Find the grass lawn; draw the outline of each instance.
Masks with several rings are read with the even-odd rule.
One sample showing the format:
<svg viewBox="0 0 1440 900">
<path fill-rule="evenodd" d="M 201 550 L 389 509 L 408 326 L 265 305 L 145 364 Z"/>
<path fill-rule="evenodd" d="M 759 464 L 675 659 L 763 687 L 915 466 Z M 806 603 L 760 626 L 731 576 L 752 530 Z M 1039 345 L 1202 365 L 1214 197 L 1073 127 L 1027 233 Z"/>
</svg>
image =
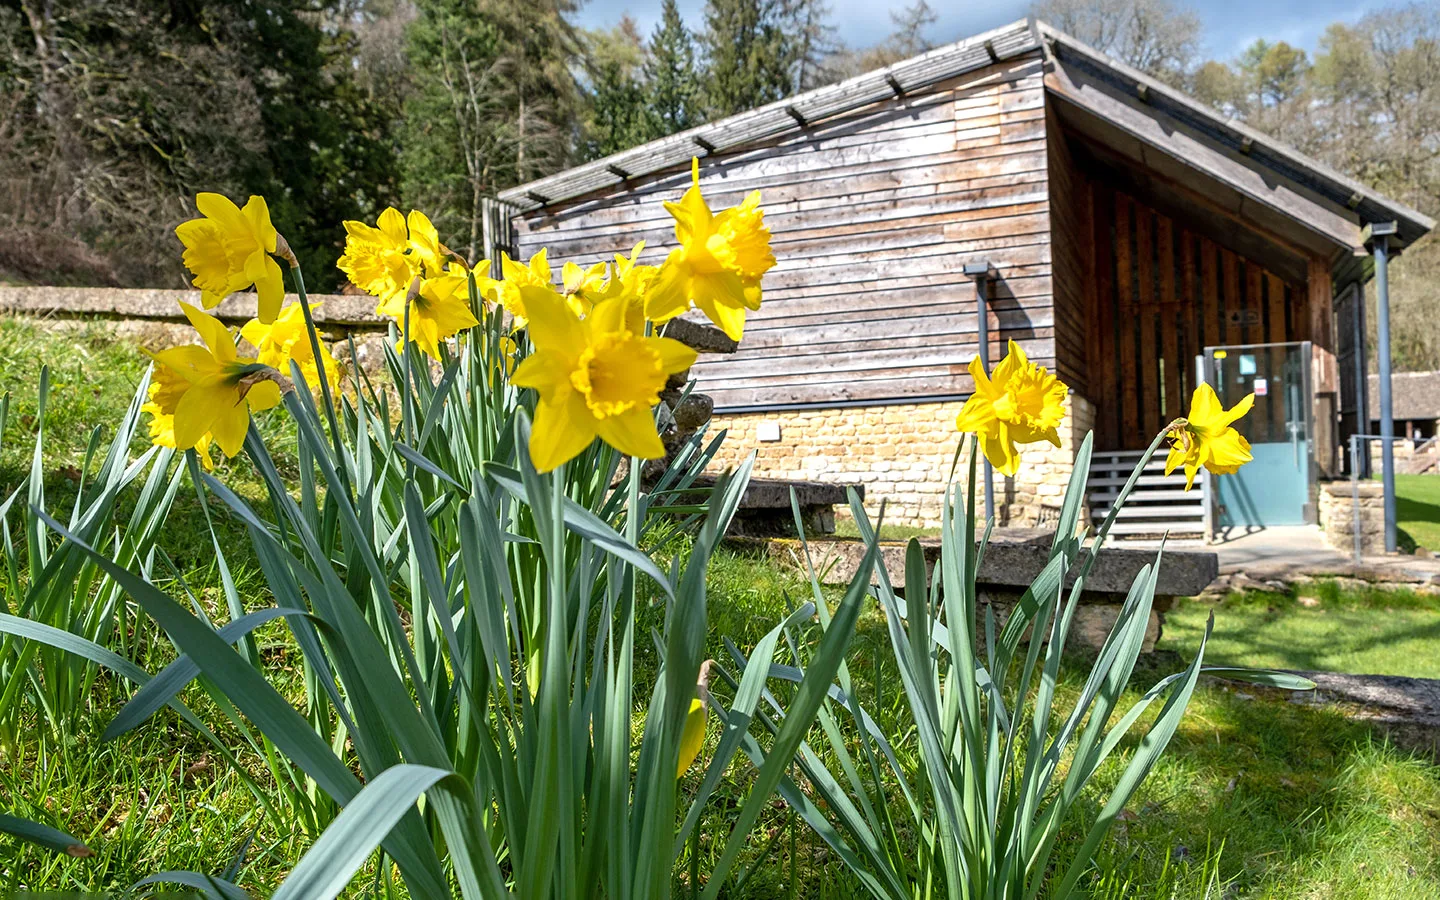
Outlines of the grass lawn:
<svg viewBox="0 0 1440 900">
<path fill-rule="evenodd" d="M 1194 599 L 1180 600 L 1167 615 L 1161 647 L 1176 650 L 1188 658 L 1198 646 L 1208 616 L 1213 610 L 1216 620 L 1206 659 L 1219 664 L 1440 678 L 1440 596 L 1403 590 L 1342 590 L 1329 582 L 1319 582 L 1281 594 L 1256 592 L 1231 594 L 1217 602 Z"/>
<path fill-rule="evenodd" d="M 1440 475 L 1410 475 L 1396 474 L 1396 499 L 1397 527 L 1401 533 L 1400 540 L 1401 545 L 1418 546 L 1440 551 Z"/>
<path fill-rule="evenodd" d="M 1430 900 L 1440 896 L 1440 766 L 1387 745 L 1371 728 L 1330 711 L 1203 680 L 1171 745 L 1103 848 L 1084 887 L 1096 898 L 1364 898 Z M 0 810 L 66 828 L 96 849 L 95 859 L 62 858 L 0 837 L 0 897 L 20 887 L 50 891 L 114 891 L 163 869 L 194 869 L 220 874 L 247 847 L 240 883 L 260 896 L 271 891 L 314 837 L 266 818 L 240 779 L 168 709 L 117 742 L 101 743 L 103 729 L 131 693 L 129 686 L 102 679 L 76 732 L 57 737 L 40 727 L 28 730 L 0 767 Z M 1331 588 L 1318 588 L 1319 607 L 1247 596 L 1216 603 L 1217 630 L 1210 661 L 1439 675 L 1440 605 L 1431 597 L 1350 595 Z M 31 323 L 0 320 L 0 335 L 22 350 L 0 363 L 0 389 L 16 394 L 0 457 L 0 496 L 23 477 L 34 428 L 24 418 L 40 360 L 71 366 L 56 381 L 55 470 L 74 464 L 90 424 L 103 423 L 126 403 L 141 368 L 129 347 L 95 328 L 51 337 Z M 722 551 L 709 572 L 709 656 L 727 661 L 723 636 L 746 649 L 811 592 L 797 575 L 757 556 Z M 722 896 L 736 898 L 863 897 L 841 866 L 782 804 L 770 804 L 751 839 L 754 877 Z M 907 766 L 917 762 L 916 738 L 901 698 L 884 621 L 872 604 L 863 616 L 849 654 L 858 699 L 895 740 L 895 752 Z M 163 542 L 182 566 L 187 584 L 210 610 L 224 608 L 196 504 L 177 504 Z M 1186 600 L 1173 612 L 1160 652 L 1143 662 L 1121 710 L 1157 679 L 1181 667 L 1211 606 Z M 700 822 L 700 872 L 713 863 L 753 769 L 737 761 Z M 299 655 L 279 622 L 260 635 L 266 675 L 290 697 L 302 697 Z M 237 527 L 233 535 L 238 580 L 249 605 L 268 602 Z M 1107 765 L 1085 798 L 1093 815 L 1137 742 L 1133 736 Z M 199 716 L 228 736 L 235 732 L 193 684 L 183 696 Z M 153 673 L 174 655 L 167 641 L 152 634 L 138 661 Z M 1063 706 L 1081 690 L 1085 671 L 1066 667 L 1057 689 Z M 221 477 L 243 489 L 252 482 L 242 462 L 223 469 Z M 237 750 L 248 774 L 266 784 L 264 761 Z M 641 641 L 639 679 L 653 670 L 653 648 Z M 1082 822 L 1071 822 L 1064 839 L 1072 849 L 1080 844 Z M 348 896 L 372 896 L 362 878 Z M 687 775 L 679 790 L 694 791 L 698 779 Z"/>
</svg>

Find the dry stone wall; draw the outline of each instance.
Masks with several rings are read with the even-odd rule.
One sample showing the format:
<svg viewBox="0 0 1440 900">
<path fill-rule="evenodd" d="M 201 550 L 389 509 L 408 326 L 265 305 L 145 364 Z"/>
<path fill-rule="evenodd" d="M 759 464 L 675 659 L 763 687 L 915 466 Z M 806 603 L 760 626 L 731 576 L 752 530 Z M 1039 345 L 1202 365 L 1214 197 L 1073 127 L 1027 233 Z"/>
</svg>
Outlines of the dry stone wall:
<svg viewBox="0 0 1440 900">
<path fill-rule="evenodd" d="M 947 482 L 961 437 L 954 426 L 962 401 L 739 414 L 716 414 L 711 429 L 728 428 L 728 435 L 714 465 L 728 468 L 754 449 L 757 453 L 755 477 L 864 486 L 866 511 L 873 515 L 886 500 L 886 522 L 923 527 L 938 526 Z M 1001 525 L 1046 525 L 1058 512 L 1077 448 L 1094 421 L 1094 408 L 1085 398 L 1071 394 L 1060 433 L 1060 448 L 1044 443 L 1023 447 L 1021 472 L 1013 479 L 995 475 L 995 496 Z"/>
</svg>

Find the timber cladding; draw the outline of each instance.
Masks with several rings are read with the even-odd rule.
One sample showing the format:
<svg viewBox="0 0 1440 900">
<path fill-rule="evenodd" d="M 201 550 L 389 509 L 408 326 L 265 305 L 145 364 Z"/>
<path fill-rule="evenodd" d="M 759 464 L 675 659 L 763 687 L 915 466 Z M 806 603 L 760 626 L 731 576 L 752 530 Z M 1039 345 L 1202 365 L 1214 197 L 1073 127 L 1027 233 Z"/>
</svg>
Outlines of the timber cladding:
<svg viewBox="0 0 1440 900">
<path fill-rule="evenodd" d="M 1089 371 L 1093 396 L 1108 400 L 1098 405 L 1096 428 L 1098 447 L 1143 450 L 1166 423 L 1186 413 L 1197 376 L 1194 359 L 1208 346 L 1288 342 L 1311 339 L 1305 285 L 1297 285 L 1196 233 L 1123 192 L 1092 182 L 1095 271 Z"/>
<path fill-rule="evenodd" d="M 1055 324 L 1051 300 L 1051 234 L 1044 90 L 1039 56 L 1031 55 L 984 68 L 928 89 L 813 123 L 800 132 L 702 160 L 702 187 L 713 210 L 736 204 L 751 190 L 760 190 L 778 264 L 766 277 L 763 307 L 750 316 L 739 352 L 727 357 L 704 356 L 694 369 L 700 387 L 721 410 L 844 403 L 902 403 L 920 398 L 963 397 L 973 389 L 966 367 L 977 351 L 978 324 L 973 283 L 962 271 L 965 264 L 987 258 L 1001 273 L 990 294 L 991 359 L 998 359 L 1012 338 L 1038 363 L 1054 366 Z M 679 199 L 690 172 L 673 170 L 515 217 L 516 245 L 522 258 L 548 246 L 551 262 L 604 260 L 644 239 L 643 262 L 658 264 L 675 244 L 672 220 L 659 201 Z"/>
</svg>

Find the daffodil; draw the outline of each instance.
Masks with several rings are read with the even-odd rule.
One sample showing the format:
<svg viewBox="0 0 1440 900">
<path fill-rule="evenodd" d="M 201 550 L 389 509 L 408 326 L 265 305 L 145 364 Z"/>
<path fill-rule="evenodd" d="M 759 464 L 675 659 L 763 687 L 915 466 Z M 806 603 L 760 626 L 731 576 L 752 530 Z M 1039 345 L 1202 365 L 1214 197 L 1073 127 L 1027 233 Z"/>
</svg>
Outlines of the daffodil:
<svg viewBox="0 0 1440 900">
<path fill-rule="evenodd" d="M 758 191 L 750 193 L 740 205 L 714 215 L 700 192 L 698 160 L 692 160 L 692 185 L 678 203 L 665 203 L 676 222 L 675 234 L 681 246 L 670 253 L 655 280 L 647 301 L 646 314 L 652 321 L 664 321 L 684 313 L 693 304 L 734 340 L 741 340 L 747 312 L 761 308 L 761 277 L 777 262 L 770 248 L 770 232 L 764 224 Z"/>
<path fill-rule="evenodd" d="M 440 241 L 434 224 L 422 213 L 413 209 L 406 217 L 392 206 L 380 214 L 375 227 L 359 221 L 345 221 L 347 236 L 345 250 L 337 265 L 358 286 L 379 299 L 376 312 L 394 319 L 403 329 L 406 325 L 406 307 L 409 302 L 408 338 L 433 358 L 440 358 L 439 343 L 478 323 L 469 303 L 469 271 Z M 494 280 L 476 274 L 477 289 L 482 297 L 494 292 Z M 478 272 L 489 271 L 490 261 L 485 259 L 476 266 Z"/>
<path fill-rule="evenodd" d="M 409 339 L 431 358 L 440 359 L 439 344 L 460 332 L 479 324 L 468 303 L 468 280 L 466 271 L 455 262 L 445 274 L 421 280 L 418 289 L 410 303 L 408 327 Z M 381 303 L 377 309 L 378 313 L 393 318 L 404 328 L 407 295 L 400 295 Z"/>
<path fill-rule="evenodd" d="M 646 243 L 642 240 L 634 246 L 629 257 L 617 253 L 610 268 L 610 275 L 598 299 L 605 300 L 619 300 L 626 304 L 625 327 L 637 334 L 645 332 L 645 301 L 649 290 L 660 270 L 657 266 L 637 264 L 637 260 Z"/>
<path fill-rule="evenodd" d="M 1019 469 L 1019 454 L 1016 445 L 1044 441 L 1060 446 L 1058 427 L 1063 419 L 1063 404 L 1069 388 L 1043 367 L 1030 362 L 1021 348 L 1012 339 L 1008 346 L 1008 353 L 988 378 L 978 356 L 972 361 L 969 370 L 975 382 L 975 390 L 958 415 L 956 424 L 958 431 L 977 434 L 984 454 L 997 471 L 1012 477 Z"/>
<path fill-rule="evenodd" d="M 154 358 L 166 371 L 161 374 L 161 389 L 151 396 L 157 415 L 173 417 L 169 437 L 177 449 L 199 448 L 210 436 L 228 458 L 240 451 L 249 426 L 250 412 L 272 408 L 280 402 L 281 394 L 272 369 L 254 359 L 237 356 L 234 339 L 221 321 L 182 301 L 181 308 L 204 342 L 204 346 L 191 345 L 176 347 L 155 354 Z"/>
<path fill-rule="evenodd" d="M 282 310 L 273 323 L 267 325 L 255 318 L 243 325 L 240 335 L 258 351 L 257 362 L 271 367 L 288 376 L 292 360 L 298 364 L 307 383 L 313 388 L 318 388 L 320 376 L 305 321 L 303 310 L 299 303 L 293 303 Z M 339 391 L 339 370 L 328 346 L 321 341 L 320 346 L 325 377 L 332 392 Z M 318 307 L 317 303 L 311 305 L 312 311 Z"/>
<path fill-rule="evenodd" d="M 409 234 L 405 217 L 391 206 L 379 215 L 375 227 L 361 221 L 349 220 L 343 223 L 347 233 L 344 251 L 337 264 L 353 284 L 384 302 L 406 294 L 416 273 L 416 266 L 407 257 Z"/>
<path fill-rule="evenodd" d="M 707 701 L 708 695 L 709 671 L 714 660 L 707 660 L 702 663 L 697 681 L 697 697 L 692 698 L 682 732 L 676 779 L 681 778 L 694 763 L 704 743 L 708 711 Z"/>
<path fill-rule="evenodd" d="M 1253 459 L 1249 442 L 1231 425 L 1250 411 L 1254 401 L 1254 393 L 1244 397 L 1229 410 L 1225 410 L 1213 388 L 1206 382 L 1195 388 L 1188 416 L 1172 424 L 1168 430 L 1172 445 L 1167 456 L 1165 471 L 1167 476 L 1183 464 L 1186 475 L 1186 491 L 1190 490 L 1200 466 L 1215 474 L 1231 474 Z"/>
<path fill-rule="evenodd" d="M 165 412 L 166 408 L 173 410 L 180 396 L 188 386 L 187 382 L 165 366 L 160 366 L 155 369 L 148 391 L 148 400 L 140 409 L 150 416 L 148 427 L 152 443 L 164 447 L 175 448 L 174 423 L 174 414 Z M 213 470 L 214 464 L 209 452 L 212 441 L 212 436 L 208 432 L 193 446 L 207 472 Z"/>
<path fill-rule="evenodd" d="M 527 287 L 550 287 L 554 278 L 548 261 L 546 248 L 542 248 L 525 263 L 512 260 L 504 251 L 501 256 L 502 278 L 496 285 L 496 291 L 499 302 L 514 317 L 516 327 L 523 327 L 528 318 L 527 310 L 523 298 L 523 289 Z"/>
<path fill-rule="evenodd" d="M 194 276 L 194 284 L 201 289 L 203 307 L 211 309 L 231 294 L 255 285 L 258 298 L 258 316 L 262 322 L 271 322 L 279 312 L 284 296 L 283 277 L 279 265 L 271 255 L 277 251 L 278 235 L 271 222 L 266 201 L 260 196 L 251 196 L 243 209 L 221 194 L 204 192 L 197 194 L 196 205 L 203 217 L 182 222 L 175 231 L 186 248 L 181 259 Z"/>
<path fill-rule="evenodd" d="M 606 286 L 608 269 L 605 263 L 601 262 L 595 264 L 584 270 L 573 261 L 567 261 L 562 267 L 562 282 L 564 294 L 572 310 L 581 316 L 588 314 L 594 303 Z"/>
<path fill-rule="evenodd" d="M 511 380 L 517 386 L 534 388 L 540 394 L 530 445 L 531 460 L 539 471 L 549 471 L 582 452 L 597 436 L 624 454 L 650 459 L 665 455 L 651 412 L 669 375 L 686 370 L 695 361 L 696 352 L 674 339 L 647 337 L 625 327 L 625 304 L 601 301 L 583 321 L 569 308 L 564 299 L 549 286 L 519 287 L 522 302 L 529 315 L 529 335 L 536 350 L 518 366 Z"/>
</svg>

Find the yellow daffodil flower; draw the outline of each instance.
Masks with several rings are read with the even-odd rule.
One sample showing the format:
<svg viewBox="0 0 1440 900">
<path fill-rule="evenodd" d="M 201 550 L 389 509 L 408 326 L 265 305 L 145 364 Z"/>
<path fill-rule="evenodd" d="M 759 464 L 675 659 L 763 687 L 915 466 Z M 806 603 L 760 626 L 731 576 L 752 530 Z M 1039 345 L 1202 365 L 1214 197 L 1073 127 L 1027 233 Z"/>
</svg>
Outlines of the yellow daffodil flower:
<svg viewBox="0 0 1440 900">
<path fill-rule="evenodd" d="M 182 301 L 183 311 L 204 342 L 204 346 L 191 345 L 176 347 L 155 354 L 154 358 L 168 373 L 161 375 L 161 389 L 151 396 L 158 415 L 174 417 L 169 436 L 177 449 L 199 448 L 210 436 L 228 458 L 240 451 L 249 426 L 250 413 L 275 407 L 281 400 L 280 388 L 272 378 L 274 372 L 254 359 L 237 356 L 234 339 L 220 320 Z"/>
<path fill-rule="evenodd" d="M 682 732 L 676 778 L 681 778 L 694 763 L 704 743 L 708 712 L 707 700 L 708 696 L 709 670 L 714 660 L 706 660 L 701 666 L 697 683 L 697 697 L 692 699 Z"/>
<path fill-rule="evenodd" d="M 586 269 L 571 261 L 567 261 L 562 267 L 562 277 L 563 291 L 572 310 L 582 317 L 588 314 L 597 298 L 606 287 L 608 268 L 604 262 L 597 263 Z"/>
<path fill-rule="evenodd" d="M 523 298 L 523 289 L 527 287 L 550 287 L 554 278 L 548 261 L 546 248 L 542 248 L 524 264 L 511 259 L 505 252 L 501 255 L 502 279 L 496 284 L 496 292 L 499 302 L 514 318 L 516 328 L 523 327 L 528 318 Z"/>
<path fill-rule="evenodd" d="M 460 332 L 475 326 L 478 322 L 469 305 L 467 272 L 457 263 L 452 263 L 444 275 L 423 279 L 411 303 L 408 326 L 410 341 L 416 343 L 424 353 L 435 359 L 441 359 L 439 344 Z M 399 295 L 381 303 L 377 309 L 378 313 L 393 318 L 404 328 L 406 295 Z"/>
<path fill-rule="evenodd" d="M 163 412 L 164 408 L 174 409 L 179 397 L 188 386 L 187 382 L 165 366 L 159 366 L 155 369 L 148 391 L 148 400 L 140 409 L 150 416 L 148 427 L 152 443 L 164 447 L 175 448 L 174 425 L 174 414 Z M 201 462 L 207 471 L 213 471 L 214 464 L 209 452 L 212 441 L 211 435 L 207 432 L 194 446 Z"/>
<path fill-rule="evenodd" d="M 353 220 L 343 222 L 347 235 L 344 251 L 337 264 L 353 284 L 385 303 L 397 296 L 403 299 L 416 273 L 415 266 L 407 256 L 409 233 L 405 217 L 391 206 L 379 215 L 376 226 Z"/>
<path fill-rule="evenodd" d="M 273 323 L 267 325 L 254 318 L 243 326 L 239 334 L 257 350 L 258 363 L 272 367 L 288 378 L 292 359 L 299 365 L 307 383 L 314 389 L 319 389 L 319 373 L 300 304 L 293 303 L 282 310 Z M 339 391 L 339 369 L 328 345 L 321 341 L 322 365 L 332 393 Z M 312 311 L 318 307 L 317 303 L 311 305 Z"/>
<path fill-rule="evenodd" d="M 479 323 L 469 305 L 468 271 L 440 241 L 434 224 L 422 213 L 413 209 L 406 217 L 392 206 L 380 214 L 375 227 L 359 221 L 345 221 L 347 236 L 345 250 L 337 265 L 356 285 L 379 299 L 377 314 L 388 316 L 404 329 L 407 300 L 410 304 L 409 336 L 429 357 L 440 358 L 439 343 Z M 494 294 L 494 280 L 477 274 L 477 290 L 482 297 Z M 476 267 L 479 272 L 489 271 L 490 260 L 482 260 Z"/>
<path fill-rule="evenodd" d="M 692 161 L 692 184 L 679 203 L 664 204 L 676 221 L 675 235 L 682 245 L 670 253 L 655 280 L 646 307 L 646 316 L 659 323 L 684 313 L 693 304 L 735 341 L 741 340 L 747 311 L 759 310 L 761 302 L 760 278 L 775 264 L 768 228 L 764 225 L 758 190 L 752 193 L 738 206 L 714 215 L 700 192 L 698 159 Z"/>
<path fill-rule="evenodd" d="M 958 415 L 956 424 L 958 431 L 978 434 L 984 454 L 998 472 L 1011 477 L 1019 470 L 1019 455 L 1016 445 L 1046 440 L 1059 448 L 1058 426 L 1063 419 L 1063 404 L 1069 388 L 1045 369 L 1030 362 L 1020 347 L 1012 339 L 1008 346 L 1008 354 L 995 369 L 992 376 L 987 377 L 977 355 L 968 368 L 975 382 L 975 390 Z"/>
<path fill-rule="evenodd" d="M 1166 460 L 1165 475 L 1183 465 L 1186 475 L 1186 491 L 1190 490 L 1201 466 L 1215 474 L 1231 474 L 1253 459 L 1248 441 L 1231 425 L 1250 411 L 1254 401 L 1254 393 L 1247 395 L 1229 410 L 1225 410 L 1215 391 L 1207 382 L 1194 389 L 1189 415 L 1173 424 L 1169 430 L 1172 445 Z"/>
<path fill-rule="evenodd" d="M 642 239 L 635 245 L 629 257 L 617 253 L 610 268 L 610 275 L 598 299 L 605 300 L 619 300 L 626 303 L 625 327 L 638 335 L 645 332 L 645 299 L 660 267 L 636 264 L 637 259 L 646 244 Z"/>
<path fill-rule="evenodd" d="M 418 260 L 425 276 L 437 276 L 445 270 L 449 252 L 439 241 L 437 230 L 425 214 L 417 210 L 412 210 L 406 218 L 409 234 L 408 246 L 414 259 Z"/>
<path fill-rule="evenodd" d="M 665 451 L 655 428 L 652 410 L 669 375 L 689 368 L 696 359 L 696 351 L 673 339 L 642 336 L 624 327 L 625 304 L 601 301 L 583 321 L 549 285 L 520 287 L 521 301 L 529 315 L 529 334 L 536 350 L 515 369 L 512 384 L 536 389 L 540 395 L 530 445 L 531 460 L 539 471 L 549 471 L 584 451 L 597 436 L 624 454 L 650 459 L 662 457 Z"/>
<path fill-rule="evenodd" d="M 278 234 L 271 223 L 266 201 L 260 196 L 251 196 L 242 210 L 222 194 L 204 192 L 197 194 L 196 205 L 203 217 L 182 222 L 175 231 L 186 248 L 181 259 L 194 276 L 194 284 L 201 289 L 203 307 L 212 309 L 229 295 L 254 285 L 258 295 L 258 317 L 263 322 L 271 322 L 279 312 L 284 296 L 283 277 L 280 267 L 271 254 L 276 252 Z"/>
</svg>

